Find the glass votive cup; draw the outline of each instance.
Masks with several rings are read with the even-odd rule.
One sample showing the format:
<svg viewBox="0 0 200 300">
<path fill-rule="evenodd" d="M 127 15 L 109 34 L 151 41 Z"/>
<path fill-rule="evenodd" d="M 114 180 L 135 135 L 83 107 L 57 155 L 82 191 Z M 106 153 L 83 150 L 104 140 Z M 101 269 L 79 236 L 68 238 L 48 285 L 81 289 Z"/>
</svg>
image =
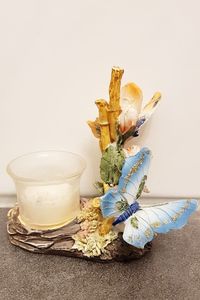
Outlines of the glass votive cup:
<svg viewBox="0 0 200 300">
<path fill-rule="evenodd" d="M 17 201 L 17 205 L 19 208 L 19 220 L 24 226 L 32 229 L 43 230 L 53 229 L 61 227 L 75 219 L 80 211 L 80 178 L 86 166 L 85 160 L 80 156 L 76 154 L 64 151 L 43 151 L 26 154 L 11 161 L 7 167 L 7 171 L 14 181 L 16 187 Z"/>
</svg>

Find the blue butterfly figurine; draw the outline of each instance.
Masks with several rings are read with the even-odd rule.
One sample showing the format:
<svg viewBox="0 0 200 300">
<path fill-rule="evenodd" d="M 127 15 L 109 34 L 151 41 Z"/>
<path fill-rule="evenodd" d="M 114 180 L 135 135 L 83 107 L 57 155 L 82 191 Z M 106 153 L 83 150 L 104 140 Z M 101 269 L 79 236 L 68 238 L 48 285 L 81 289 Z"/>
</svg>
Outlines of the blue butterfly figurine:
<svg viewBox="0 0 200 300">
<path fill-rule="evenodd" d="M 137 200 L 140 196 L 144 188 L 151 159 L 151 152 L 148 148 L 144 147 L 134 156 L 126 158 L 122 171 L 118 186 L 110 189 L 101 198 L 100 204 L 103 217 L 115 217 L 114 226 L 122 222 L 125 224 L 123 235 L 124 241 L 138 248 L 144 248 L 145 244 L 153 239 L 155 233 L 166 233 L 172 229 L 180 229 L 186 224 L 190 215 L 197 209 L 198 203 L 196 199 L 186 200 L 182 200 L 165 203 L 148 207 L 141 207 Z"/>
</svg>

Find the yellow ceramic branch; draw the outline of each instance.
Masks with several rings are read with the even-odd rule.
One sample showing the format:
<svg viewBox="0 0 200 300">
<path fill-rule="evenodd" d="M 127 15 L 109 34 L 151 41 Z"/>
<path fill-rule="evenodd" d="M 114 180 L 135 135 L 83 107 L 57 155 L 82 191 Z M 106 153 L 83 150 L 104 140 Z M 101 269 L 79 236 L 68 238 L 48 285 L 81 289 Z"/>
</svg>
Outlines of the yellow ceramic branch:
<svg viewBox="0 0 200 300">
<path fill-rule="evenodd" d="M 110 100 L 108 108 L 108 115 L 110 127 L 110 134 L 111 142 L 112 142 L 116 141 L 117 135 L 117 120 L 121 112 L 120 103 L 120 93 L 121 79 L 124 72 L 124 70 L 119 68 L 120 67 L 114 67 L 112 68 L 111 79 L 109 89 L 109 94 Z"/>
<path fill-rule="evenodd" d="M 99 112 L 99 119 L 98 119 L 100 130 L 100 147 L 102 151 L 104 151 L 110 143 L 110 132 L 108 118 L 108 105 L 106 101 L 102 99 L 99 99 L 95 102 L 98 108 Z"/>
</svg>

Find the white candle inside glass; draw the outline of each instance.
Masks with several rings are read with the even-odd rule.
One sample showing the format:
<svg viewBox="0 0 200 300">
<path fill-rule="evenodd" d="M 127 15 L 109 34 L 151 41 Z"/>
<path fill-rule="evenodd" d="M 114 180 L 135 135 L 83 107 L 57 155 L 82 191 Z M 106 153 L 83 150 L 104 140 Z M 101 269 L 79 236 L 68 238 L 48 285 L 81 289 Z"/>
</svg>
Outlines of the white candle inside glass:
<svg viewBox="0 0 200 300">
<path fill-rule="evenodd" d="M 80 208 L 79 203 L 79 188 L 67 183 L 62 184 L 54 185 L 32 186 L 26 187 L 19 192 L 20 201 L 19 203 L 20 215 L 21 219 L 24 223 L 31 224 L 37 224 L 40 226 L 52 226 L 52 224 L 61 224 L 71 220 L 77 216 Z"/>
<path fill-rule="evenodd" d="M 86 164 L 82 158 L 74 154 L 62 151 L 49 151 L 47 152 L 39 152 L 26 155 L 19 158 L 11 162 L 8 167 L 8 172 L 15 181 L 17 193 L 17 200 L 19 208 L 19 219 L 26 226 L 35 229 L 50 229 L 59 227 L 73 220 L 78 215 L 80 208 L 80 194 L 79 189 L 80 181 L 80 177 Z"/>
</svg>

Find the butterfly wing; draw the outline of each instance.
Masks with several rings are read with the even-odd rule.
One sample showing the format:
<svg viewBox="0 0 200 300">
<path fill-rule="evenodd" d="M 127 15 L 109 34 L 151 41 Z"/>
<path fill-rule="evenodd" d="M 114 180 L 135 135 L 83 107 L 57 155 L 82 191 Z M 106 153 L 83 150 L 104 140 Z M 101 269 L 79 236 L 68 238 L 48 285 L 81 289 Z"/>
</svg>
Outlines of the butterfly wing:
<svg viewBox="0 0 200 300">
<path fill-rule="evenodd" d="M 145 221 L 137 216 L 136 217 L 137 212 L 134 214 L 125 221 L 125 226 L 123 234 L 123 237 L 124 241 L 133 246 L 139 248 L 144 248 L 144 245 L 152 240 L 154 236 L 154 233 L 150 225 Z"/>
<path fill-rule="evenodd" d="M 144 187 L 150 162 L 151 154 L 149 148 L 143 148 L 134 156 L 126 158 L 124 165 L 122 169 L 122 174 L 119 180 L 119 184 L 117 189 L 113 188 L 107 191 L 104 196 L 101 197 L 101 210 L 104 217 L 114 216 L 117 217 L 121 214 L 128 209 L 129 205 L 133 203 L 133 201 L 139 197 Z"/>
<path fill-rule="evenodd" d="M 186 225 L 189 217 L 197 208 L 198 204 L 197 200 L 193 199 L 191 200 L 181 200 L 158 205 L 147 208 L 142 209 L 149 223 L 155 232 L 159 233 L 163 233 L 167 232 L 172 229 L 179 229 Z"/>
<path fill-rule="evenodd" d="M 103 217 L 108 217 L 112 216 L 117 217 L 125 211 L 129 206 L 128 202 L 127 201 L 119 192 L 116 188 L 114 188 L 107 191 L 104 196 L 101 197 L 100 206 Z"/>
<path fill-rule="evenodd" d="M 149 149 L 145 147 L 140 150 L 136 155 L 129 157 L 126 159 L 123 167 L 121 176 L 119 180 L 118 189 L 119 192 L 124 195 L 124 196 L 130 204 L 134 201 L 132 200 L 135 199 L 139 198 L 142 192 L 145 185 L 146 180 L 151 158 L 151 153 Z"/>
<path fill-rule="evenodd" d="M 102 213 L 104 217 L 113 216 L 118 216 L 126 210 L 131 203 L 132 205 L 134 199 L 138 199 L 144 187 L 147 176 L 148 171 L 151 157 L 151 151 L 147 148 L 143 148 L 134 156 L 126 158 L 124 165 L 122 169 L 122 174 L 119 180 L 119 184 L 117 189 L 114 188 L 109 190 L 105 195 L 101 197 L 101 207 Z"/>
<path fill-rule="evenodd" d="M 171 202 L 165 204 L 157 205 L 151 207 L 147 207 L 139 210 L 125 222 L 125 227 L 123 235 L 123 239 L 128 243 L 136 247 L 140 248 L 144 248 L 145 244 L 153 239 L 154 233 L 165 233 L 173 229 L 179 229 L 186 225 L 189 217 L 197 208 L 198 204 L 197 200 L 191 199 L 193 200 L 182 200 Z M 137 226 L 136 227 L 132 219 L 135 218 L 137 222 Z"/>
</svg>

